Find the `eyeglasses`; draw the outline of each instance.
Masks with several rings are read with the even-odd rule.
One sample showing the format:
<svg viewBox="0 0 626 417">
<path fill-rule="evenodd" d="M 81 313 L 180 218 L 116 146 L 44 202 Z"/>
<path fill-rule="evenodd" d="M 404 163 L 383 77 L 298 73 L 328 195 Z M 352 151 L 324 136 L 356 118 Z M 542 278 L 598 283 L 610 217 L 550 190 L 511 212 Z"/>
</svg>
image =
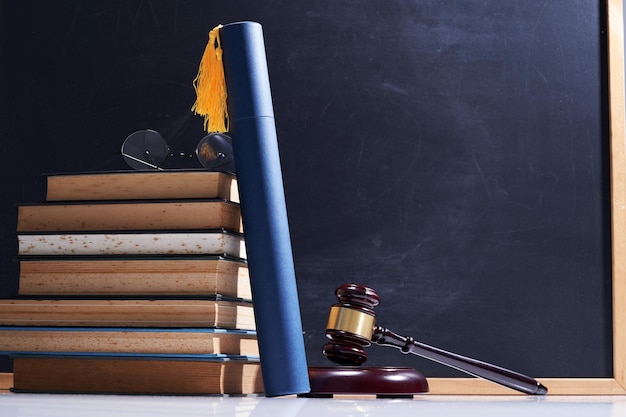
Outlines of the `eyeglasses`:
<svg viewBox="0 0 626 417">
<path fill-rule="evenodd" d="M 163 165 L 167 159 L 176 156 L 193 156 L 182 152 L 176 154 L 172 152 L 164 138 L 157 131 L 146 129 L 131 133 L 122 144 L 121 152 L 125 162 L 132 168 L 136 170 L 164 170 Z M 220 133 L 211 133 L 200 140 L 195 150 L 195 155 L 201 166 L 208 170 L 235 173 L 232 143 L 232 139 L 227 135 Z"/>
</svg>

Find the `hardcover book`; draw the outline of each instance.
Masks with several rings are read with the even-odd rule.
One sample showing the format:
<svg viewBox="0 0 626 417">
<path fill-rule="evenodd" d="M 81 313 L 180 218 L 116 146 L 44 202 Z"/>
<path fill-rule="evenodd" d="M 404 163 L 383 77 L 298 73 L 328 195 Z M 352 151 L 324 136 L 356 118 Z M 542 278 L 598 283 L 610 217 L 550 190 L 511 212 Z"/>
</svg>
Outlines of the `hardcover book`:
<svg viewBox="0 0 626 417">
<path fill-rule="evenodd" d="M 259 357 L 258 346 L 255 331 L 243 330 L 208 328 L 151 328 L 109 327 L 63 327 L 5 326 L 0 328 L 0 353 L 7 354 L 40 352 L 41 353 L 97 352 L 104 353 L 162 354 L 214 354 Z"/>
<path fill-rule="evenodd" d="M 14 368 L 14 391 L 23 392 L 56 393 L 148 394 L 174 395 L 183 394 L 205 395 L 210 394 L 252 394 L 264 392 L 259 362 L 241 358 L 220 358 L 210 355 L 148 355 L 144 356 L 122 355 L 86 355 L 17 355 L 13 358 Z"/>
<path fill-rule="evenodd" d="M 239 197 L 236 177 L 226 173 L 201 170 L 168 170 L 159 172 L 141 171 L 124 171 L 50 174 L 46 176 L 47 184 L 46 201 L 124 200 L 147 199 L 155 200 L 164 199 L 204 199 L 217 198 L 239 203 Z"/>
<path fill-rule="evenodd" d="M 219 295 L 250 300 L 252 296 L 250 286 L 248 266 L 244 261 L 215 256 L 161 256 L 134 257 L 78 256 L 22 257 L 19 262 L 19 294 L 27 296 L 91 296 L 100 295 L 131 296 L 135 295 L 154 296 L 202 296 Z"/>
<path fill-rule="evenodd" d="M 155 231 L 137 232 L 125 232 L 121 231 L 92 233 L 69 232 L 65 233 L 24 233 L 18 234 L 18 255 L 22 256 L 33 255 L 165 255 L 224 255 L 241 258 L 246 258 L 246 249 L 243 235 L 214 230 L 159 232 Z"/>
<path fill-rule="evenodd" d="M 0 326 L 85 326 L 100 327 L 104 326 L 127 327 L 217 327 L 221 328 L 255 330 L 255 323 L 252 303 L 240 301 L 205 299 L 1 299 L 0 304 Z"/>
<path fill-rule="evenodd" d="M 163 201 L 76 203 L 66 204 L 55 203 L 26 205 L 18 206 L 17 232 L 101 231 L 130 230 L 221 229 L 237 232 L 243 231 L 239 204 L 221 200 L 197 201 L 173 200 L 175 201 Z"/>
</svg>

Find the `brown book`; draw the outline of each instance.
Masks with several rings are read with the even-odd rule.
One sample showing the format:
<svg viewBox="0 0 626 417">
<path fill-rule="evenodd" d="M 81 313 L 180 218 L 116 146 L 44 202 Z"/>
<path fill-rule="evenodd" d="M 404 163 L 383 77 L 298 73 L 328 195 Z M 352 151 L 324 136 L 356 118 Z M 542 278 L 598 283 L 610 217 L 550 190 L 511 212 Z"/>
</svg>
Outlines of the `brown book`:
<svg viewBox="0 0 626 417">
<path fill-rule="evenodd" d="M 243 231 L 239 204 L 221 200 L 193 201 L 177 200 L 179 201 L 164 201 L 77 203 L 64 204 L 54 203 L 18 206 L 17 232 L 97 231 L 144 230 L 224 229 L 235 232 Z"/>
<path fill-rule="evenodd" d="M 157 299 L 153 300 L 139 299 L 22 299 L 0 299 L 0 326 L 81 326 L 104 327 L 112 326 L 121 327 L 217 327 L 221 328 L 255 330 L 255 324 L 252 303 L 234 301 L 203 299 Z"/>
<path fill-rule="evenodd" d="M 148 354 L 199 354 L 259 356 L 259 352 L 256 333 L 252 331 L 209 328 L 154 328 L 80 327 L 34 327 L 10 326 L 0 328 L 0 351 L 15 353 L 33 352 L 50 353 L 86 352 Z"/>
<path fill-rule="evenodd" d="M 19 286 L 19 294 L 26 296 L 61 296 L 65 295 L 78 296 L 93 296 L 100 295 L 131 296 L 135 295 L 156 296 L 166 295 L 195 296 L 218 295 L 236 298 L 252 299 L 248 268 L 245 262 L 210 256 L 174 257 L 156 256 L 143 258 L 73 257 L 62 257 L 24 258 L 20 259 Z"/>
<path fill-rule="evenodd" d="M 98 172 L 91 173 L 57 174 L 47 176 L 47 201 L 123 200 L 134 199 L 202 199 L 217 198 L 239 202 L 239 197 L 236 178 L 232 175 L 219 172 L 184 170 L 169 170 L 160 172 L 130 171 Z"/>
<path fill-rule="evenodd" d="M 263 393 L 263 388 L 260 363 L 236 360 L 224 361 L 182 358 L 146 357 L 76 356 L 29 356 L 17 356 L 13 359 L 14 373 L 14 390 L 18 391 L 52 393 L 98 393 L 121 394 L 194 394 L 198 395 L 215 394 L 248 394 Z"/>
<path fill-rule="evenodd" d="M 239 258 L 246 258 L 246 249 L 243 234 L 236 234 L 213 230 L 204 231 L 182 231 L 160 232 L 153 231 L 133 232 L 122 231 L 114 233 L 107 232 L 81 233 L 64 232 L 60 233 L 30 233 L 18 234 L 18 255 L 23 256 L 51 256 L 62 255 L 71 256 L 110 255 L 226 255 Z"/>
</svg>

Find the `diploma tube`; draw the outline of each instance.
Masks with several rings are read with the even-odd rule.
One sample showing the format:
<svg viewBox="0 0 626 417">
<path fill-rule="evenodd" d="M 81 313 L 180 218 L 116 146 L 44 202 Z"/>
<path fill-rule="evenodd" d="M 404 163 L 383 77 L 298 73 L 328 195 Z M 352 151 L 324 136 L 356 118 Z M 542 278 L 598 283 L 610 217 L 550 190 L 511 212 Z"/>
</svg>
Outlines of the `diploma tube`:
<svg viewBox="0 0 626 417">
<path fill-rule="evenodd" d="M 228 96 L 227 102 L 240 199 L 257 331 L 264 388 L 266 397 L 305 393 L 310 391 L 301 319 L 280 161 L 263 34 L 262 26 L 255 22 L 238 22 L 222 26 L 220 32 L 225 78 Z"/>
</svg>

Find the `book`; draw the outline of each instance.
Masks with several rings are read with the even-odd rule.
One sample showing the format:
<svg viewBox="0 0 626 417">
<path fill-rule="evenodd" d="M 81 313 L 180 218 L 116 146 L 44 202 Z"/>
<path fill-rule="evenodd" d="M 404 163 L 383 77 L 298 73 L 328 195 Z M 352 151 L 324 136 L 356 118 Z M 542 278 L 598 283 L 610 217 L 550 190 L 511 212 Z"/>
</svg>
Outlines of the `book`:
<svg viewBox="0 0 626 417">
<path fill-rule="evenodd" d="M 243 234 L 235 234 L 217 230 L 207 231 L 143 232 L 136 232 L 122 231 L 94 233 L 18 233 L 18 255 L 22 256 L 33 255 L 182 255 L 227 255 L 233 257 L 246 258 L 246 249 Z"/>
<path fill-rule="evenodd" d="M 236 177 L 225 173 L 202 170 L 169 170 L 156 172 L 136 171 L 126 171 L 50 174 L 46 176 L 47 187 L 46 201 L 116 200 L 147 199 L 151 200 L 170 199 L 201 199 L 218 198 L 235 202 L 239 202 L 239 197 Z"/>
<path fill-rule="evenodd" d="M 26 296 L 74 296 L 83 295 L 88 296 L 105 295 L 126 296 L 141 295 L 152 296 L 167 295 L 196 296 L 219 295 L 235 298 L 252 299 L 247 263 L 239 260 L 215 256 L 155 256 L 139 258 L 135 257 L 79 257 L 51 256 L 53 257 L 24 257 L 19 260 L 19 283 L 18 294 Z"/>
<path fill-rule="evenodd" d="M 81 326 L 104 327 L 112 326 L 117 327 L 214 327 L 234 329 L 256 330 L 252 303 L 248 302 L 206 298 L 208 299 L 0 299 L 0 326 L 51 326 L 68 327 Z"/>
<path fill-rule="evenodd" d="M 223 229 L 236 232 L 243 232 L 239 205 L 234 203 L 222 200 L 192 201 L 176 201 L 160 201 L 76 203 L 65 204 L 57 203 L 22 205 L 18 207 L 17 232 L 97 231 L 133 230 L 209 229 Z"/>
<path fill-rule="evenodd" d="M 46 203 L 19 205 L 17 227 L 20 276 L 19 298 L 0 300 L 0 354 L 13 354 L 15 390 L 39 390 L 49 382 L 52 392 L 97 392 L 163 394 L 233 394 L 262 392 L 259 352 L 248 270 L 236 179 L 233 175 L 204 171 L 168 171 L 164 172 L 120 172 L 49 175 Z M 74 371 L 84 377 L 83 382 L 70 374 Z M 81 381 L 73 386 L 68 380 Z"/>
<path fill-rule="evenodd" d="M 180 394 L 197 395 L 220 394 L 259 394 L 263 392 L 263 386 L 259 361 L 243 360 L 231 360 L 199 355 L 155 356 L 63 355 L 17 355 L 13 358 L 14 382 L 13 390 L 21 392 L 60 393 L 138 394 L 176 395 Z"/>
<path fill-rule="evenodd" d="M 29 326 L 7 327 L 0 327 L 0 353 L 7 354 L 37 352 L 44 353 L 95 352 L 149 354 L 206 354 L 239 355 L 258 358 L 259 352 L 255 331 L 208 328 L 143 328 L 89 327 L 33 327 Z"/>
</svg>

